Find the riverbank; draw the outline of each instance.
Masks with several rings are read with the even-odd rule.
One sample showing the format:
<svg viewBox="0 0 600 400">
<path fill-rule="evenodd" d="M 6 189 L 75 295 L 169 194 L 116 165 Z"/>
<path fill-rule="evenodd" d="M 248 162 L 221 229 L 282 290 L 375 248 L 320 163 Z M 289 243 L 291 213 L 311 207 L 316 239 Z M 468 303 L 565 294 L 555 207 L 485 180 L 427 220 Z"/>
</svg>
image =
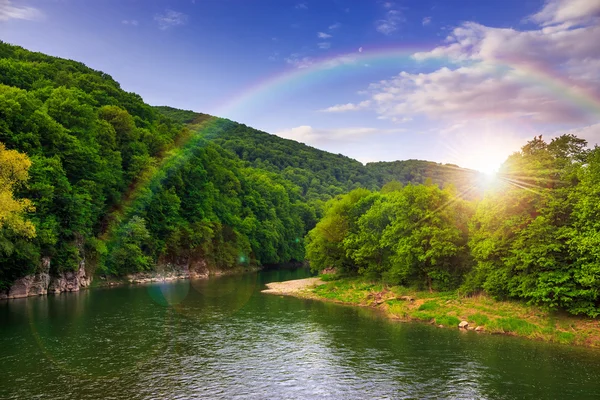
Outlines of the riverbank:
<svg viewBox="0 0 600 400">
<path fill-rule="evenodd" d="M 413 290 L 398 286 L 389 286 L 357 278 L 344 278 L 328 281 L 329 277 L 325 275 L 323 279 L 315 278 L 269 284 L 268 289 L 262 292 L 328 301 L 351 305 L 376 308 L 391 319 L 403 321 L 418 321 L 431 323 L 441 327 L 457 329 L 461 323 L 465 329 L 494 334 L 502 334 L 518 336 L 536 340 L 592 347 L 600 347 L 600 321 L 593 319 L 573 316 L 563 313 L 546 311 L 541 308 L 514 301 L 497 301 L 486 296 L 462 297 L 455 292 L 432 293 Z"/>
<path fill-rule="evenodd" d="M 35 274 L 27 275 L 15 281 L 11 287 L 5 292 L 0 291 L 0 301 L 7 300 L 75 292 L 86 289 L 101 287 L 111 287 L 127 285 L 148 284 L 159 282 L 169 282 L 178 280 L 197 279 L 206 279 L 212 277 L 258 271 L 262 268 L 257 266 L 237 267 L 224 270 L 213 268 L 209 268 L 203 263 L 200 268 L 191 268 L 187 265 L 181 266 L 170 264 L 160 265 L 153 271 L 132 273 L 124 276 L 104 275 L 95 276 L 91 273 L 87 272 L 83 263 L 77 271 L 68 271 L 55 276 L 49 275 L 49 262 L 45 262 L 43 269 Z"/>
<path fill-rule="evenodd" d="M 262 293 L 266 293 L 280 295 L 300 295 L 307 291 L 325 283 L 320 278 L 316 278 L 307 278 L 281 282 L 277 282 L 267 283 L 266 285 L 268 289 L 262 290 Z"/>
</svg>

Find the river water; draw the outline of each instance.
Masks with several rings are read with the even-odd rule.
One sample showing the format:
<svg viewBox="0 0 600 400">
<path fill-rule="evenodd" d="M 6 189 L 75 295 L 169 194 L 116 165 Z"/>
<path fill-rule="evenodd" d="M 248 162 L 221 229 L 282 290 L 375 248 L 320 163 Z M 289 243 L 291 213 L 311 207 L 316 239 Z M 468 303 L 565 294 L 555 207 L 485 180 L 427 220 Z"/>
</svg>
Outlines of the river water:
<svg viewBox="0 0 600 400">
<path fill-rule="evenodd" d="M 305 269 L 269 271 L 195 281 L 89 290 L 78 293 L 0 302 L 0 399 L 7 399 L 193 399 L 372 399 L 395 398 L 600 399 L 600 351 L 542 343 L 511 337 L 484 335 L 450 329 L 441 329 L 425 324 L 391 322 L 373 310 L 259 293 L 266 282 L 302 278 L 309 274 Z"/>
</svg>

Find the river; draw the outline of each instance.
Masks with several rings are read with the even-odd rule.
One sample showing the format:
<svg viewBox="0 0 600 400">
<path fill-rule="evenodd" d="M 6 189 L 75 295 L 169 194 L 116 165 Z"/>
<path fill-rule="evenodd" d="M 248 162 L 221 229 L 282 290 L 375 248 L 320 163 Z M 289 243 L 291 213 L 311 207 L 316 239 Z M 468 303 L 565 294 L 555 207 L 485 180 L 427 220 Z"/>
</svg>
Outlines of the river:
<svg viewBox="0 0 600 400">
<path fill-rule="evenodd" d="M 275 270 L 202 280 L 87 290 L 77 293 L 0 302 L 0 399 L 213 399 L 373 399 L 392 398 L 597 399 L 600 395 L 600 351 L 543 343 L 512 337 L 485 335 L 415 323 L 400 323 L 387 320 L 374 310 L 301 299 L 261 294 L 266 282 L 301 278 L 309 275 L 306 270 Z"/>
</svg>

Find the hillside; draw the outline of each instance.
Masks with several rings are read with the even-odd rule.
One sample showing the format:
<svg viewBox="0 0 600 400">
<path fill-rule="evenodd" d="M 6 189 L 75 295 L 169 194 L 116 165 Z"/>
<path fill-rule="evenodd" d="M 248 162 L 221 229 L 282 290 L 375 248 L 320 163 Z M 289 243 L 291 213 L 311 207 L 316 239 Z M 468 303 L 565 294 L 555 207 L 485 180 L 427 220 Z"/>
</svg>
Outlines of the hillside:
<svg viewBox="0 0 600 400">
<path fill-rule="evenodd" d="M 150 107 L 136 94 L 126 92 L 108 75 L 77 62 L 49 56 L 0 42 L 0 140 L 6 160 L 21 160 L 20 168 L 28 168 L 28 180 L 11 181 L 9 195 L 20 205 L 0 220 L 0 290 L 6 290 L 17 278 L 48 268 L 51 276 L 84 268 L 91 273 L 119 275 L 142 271 L 152 271 L 157 265 L 171 263 L 187 265 L 194 262 L 223 269 L 236 265 L 279 263 L 304 259 L 303 238 L 321 216 L 324 201 L 359 187 L 375 190 L 392 180 L 420 183 L 428 178 L 441 185 L 464 182 L 466 171 L 423 161 L 412 161 L 363 165 L 358 161 L 268 134 L 226 119 L 165 107 Z M 22 226 L 34 226 L 35 233 L 23 231 Z M 26 161 L 16 158 L 13 154 L 26 155 Z"/>
<path fill-rule="evenodd" d="M 292 140 L 282 138 L 226 119 L 214 117 L 204 114 L 162 106 L 154 108 L 159 112 L 183 124 L 194 125 L 212 118 L 213 123 L 223 127 L 205 134 L 206 138 L 233 152 L 241 159 L 249 162 L 255 167 L 279 173 L 300 187 L 305 198 L 309 200 L 321 199 L 326 200 L 333 196 L 361 187 L 374 190 L 379 188 L 391 181 L 397 181 L 403 184 L 423 184 L 429 179 L 440 187 L 452 184 L 461 192 L 466 193 L 478 179 L 479 172 L 452 165 L 420 160 L 412 160 L 368 163 L 366 166 L 358 161 L 343 155 L 330 153 Z M 476 190 L 466 194 L 468 198 L 474 198 Z"/>
</svg>

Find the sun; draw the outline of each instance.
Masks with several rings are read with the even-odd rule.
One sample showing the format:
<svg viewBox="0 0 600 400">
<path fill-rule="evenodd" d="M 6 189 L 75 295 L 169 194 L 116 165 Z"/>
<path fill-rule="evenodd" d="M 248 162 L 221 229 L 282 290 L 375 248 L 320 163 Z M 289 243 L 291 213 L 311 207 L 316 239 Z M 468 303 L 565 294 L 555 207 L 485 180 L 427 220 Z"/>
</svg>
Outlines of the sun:
<svg viewBox="0 0 600 400">
<path fill-rule="evenodd" d="M 499 160 L 498 158 L 493 155 L 489 155 L 488 157 L 482 156 L 476 158 L 478 159 L 472 160 L 471 167 L 477 171 L 487 176 L 491 177 L 495 177 L 501 165 L 503 160 Z"/>
</svg>

